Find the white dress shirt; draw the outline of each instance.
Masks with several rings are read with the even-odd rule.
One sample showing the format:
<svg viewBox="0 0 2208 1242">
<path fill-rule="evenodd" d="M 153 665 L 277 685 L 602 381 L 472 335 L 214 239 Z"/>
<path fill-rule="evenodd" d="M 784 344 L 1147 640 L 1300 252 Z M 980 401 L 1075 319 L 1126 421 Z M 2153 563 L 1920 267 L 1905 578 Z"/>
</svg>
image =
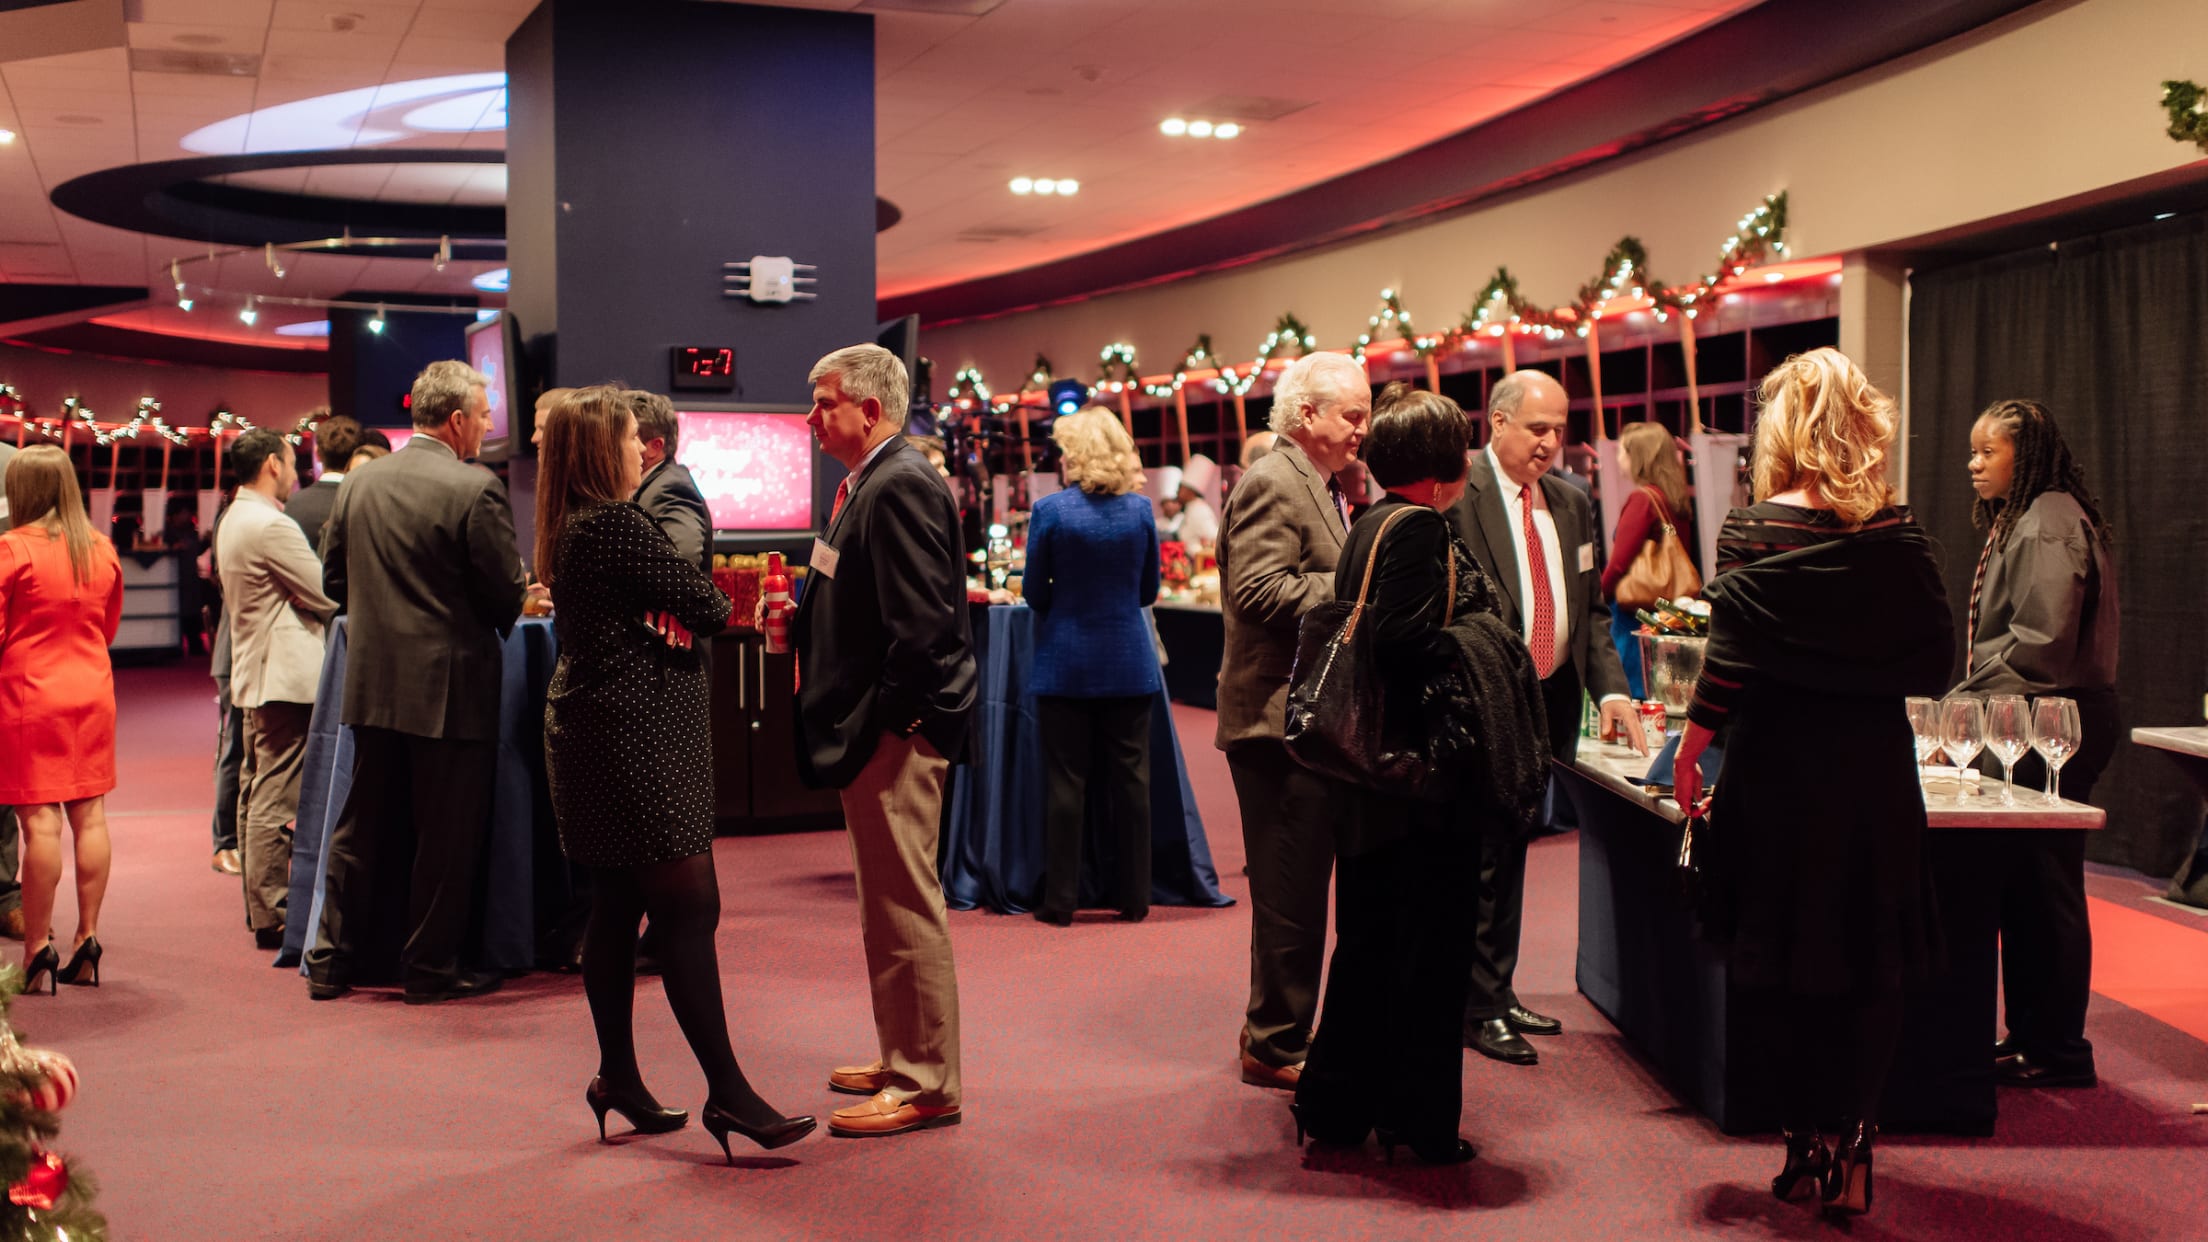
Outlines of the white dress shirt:
<svg viewBox="0 0 2208 1242">
<path fill-rule="evenodd" d="M 1183 542 L 1192 547 L 1212 548 L 1217 544 L 1220 523 L 1207 501 L 1197 496 L 1183 504 L 1177 531 Z"/>
<path fill-rule="evenodd" d="M 1552 513 L 1537 484 L 1530 488 L 1521 486 L 1504 471 L 1491 446 L 1486 451 L 1507 514 L 1519 579 L 1519 597 L 1522 602 L 1521 636 L 1530 646 L 1533 636 L 1534 586 L 1533 571 L 1527 552 L 1523 507 L 1529 494 L 1534 502 L 1534 523 L 1543 545 L 1545 570 L 1554 607 L 1554 667 L 1561 668 L 1570 662 L 1571 627 L 1577 619 L 1567 610 L 1563 555 Z"/>
</svg>

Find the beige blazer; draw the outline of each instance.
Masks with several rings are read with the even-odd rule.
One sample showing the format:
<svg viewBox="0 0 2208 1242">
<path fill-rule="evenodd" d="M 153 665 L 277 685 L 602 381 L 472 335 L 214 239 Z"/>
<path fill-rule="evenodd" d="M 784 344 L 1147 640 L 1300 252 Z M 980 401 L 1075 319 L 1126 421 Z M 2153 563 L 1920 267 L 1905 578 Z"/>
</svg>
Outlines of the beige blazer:
<svg viewBox="0 0 2208 1242">
<path fill-rule="evenodd" d="M 338 606 L 323 594 L 322 566 L 301 530 L 278 505 L 253 490 L 241 487 L 215 534 L 215 555 L 232 642 L 231 699 L 241 709 L 276 702 L 310 704 L 315 701 L 324 652 L 326 623 Z"/>
<path fill-rule="evenodd" d="M 1300 619 L 1312 608 L 1332 599 L 1335 576 L 1346 534 L 1343 518 L 1327 490 L 1327 478 L 1293 439 L 1282 436 L 1273 452 L 1256 462 L 1231 491 L 1221 522 L 1216 555 L 1221 576 L 1225 647 L 1218 691 L 1216 746 L 1223 750 L 1244 741 L 1282 738 L 1286 696 L 1294 662 Z"/>
</svg>

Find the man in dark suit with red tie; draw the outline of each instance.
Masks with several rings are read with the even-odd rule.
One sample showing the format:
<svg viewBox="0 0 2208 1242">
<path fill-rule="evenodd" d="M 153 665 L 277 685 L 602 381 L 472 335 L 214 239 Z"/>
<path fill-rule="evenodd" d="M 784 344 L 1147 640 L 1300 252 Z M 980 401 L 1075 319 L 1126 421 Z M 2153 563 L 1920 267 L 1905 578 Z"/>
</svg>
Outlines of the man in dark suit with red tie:
<svg viewBox="0 0 2208 1242">
<path fill-rule="evenodd" d="M 800 673 L 796 703 L 799 773 L 809 786 L 838 788 L 852 845 L 880 1055 L 874 1062 L 832 1069 L 830 1088 L 870 1098 L 831 1115 L 830 1130 L 843 1135 L 882 1136 L 959 1122 L 961 1111 L 959 1006 L 937 851 L 942 796 L 949 762 L 960 754 L 978 684 L 968 619 L 956 504 L 941 474 L 901 436 L 910 380 L 898 356 L 873 344 L 830 353 L 812 370 L 814 405 L 808 420 L 823 451 L 847 467 L 824 536 L 816 541 L 791 635 Z"/>
<path fill-rule="evenodd" d="M 1449 514 L 1456 532 L 1505 594 L 1506 622 L 1521 630 L 1542 680 L 1552 755 L 1568 765 L 1576 753 L 1583 688 L 1600 706 L 1605 739 L 1617 735 L 1645 754 L 1645 744 L 1629 698 L 1624 673 L 1609 634 L 1609 611 L 1599 588 L 1599 565 L 1594 554 L 1595 522 L 1587 496 L 1550 470 L 1559 457 L 1568 420 L 1569 403 L 1558 380 L 1540 371 L 1518 371 L 1499 380 L 1490 396 L 1491 443 L 1471 460 L 1466 493 Z M 1522 1035 L 1559 1035 L 1562 1023 L 1522 1006 L 1513 988 L 1523 907 L 1527 841 L 1515 837 L 1483 841 L 1471 989 L 1466 1012 L 1466 1044 L 1485 1055 L 1512 1064 L 1533 1065 L 1539 1056 Z"/>
</svg>

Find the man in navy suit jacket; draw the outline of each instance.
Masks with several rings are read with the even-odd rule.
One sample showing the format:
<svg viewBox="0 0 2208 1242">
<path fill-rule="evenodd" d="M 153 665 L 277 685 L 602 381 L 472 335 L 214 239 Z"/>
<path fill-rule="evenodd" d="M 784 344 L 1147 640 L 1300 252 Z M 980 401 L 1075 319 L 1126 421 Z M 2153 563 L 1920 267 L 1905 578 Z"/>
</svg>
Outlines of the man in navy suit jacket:
<svg viewBox="0 0 2208 1242">
<path fill-rule="evenodd" d="M 828 354 L 811 370 L 814 404 L 808 420 L 823 451 L 847 467 L 824 537 L 816 541 L 791 637 L 798 659 L 798 769 L 808 785 L 838 788 L 852 842 L 881 1060 L 831 1070 L 831 1088 L 871 1098 L 831 1115 L 830 1130 L 850 1135 L 888 1135 L 957 1122 L 960 1116 L 959 1023 L 955 972 L 936 857 L 942 794 L 950 760 L 959 753 L 977 689 L 955 503 L 942 477 L 899 433 L 908 401 L 909 378 L 896 354 L 864 344 Z"/>
</svg>

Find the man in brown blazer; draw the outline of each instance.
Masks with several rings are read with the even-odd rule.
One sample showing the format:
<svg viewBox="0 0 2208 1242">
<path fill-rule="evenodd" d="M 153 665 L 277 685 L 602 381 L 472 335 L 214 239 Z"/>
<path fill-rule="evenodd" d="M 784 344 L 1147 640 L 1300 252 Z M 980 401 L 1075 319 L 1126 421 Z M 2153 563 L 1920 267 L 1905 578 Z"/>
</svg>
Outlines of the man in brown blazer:
<svg viewBox="0 0 2208 1242">
<path fill-rule="evenodd" d="M 1277 380 L 1270 424 L 1280 437 L 1271 453 L 1256 461 L 1231 493 L 1222 519 L 1217 554 L 1222 583 L 1225 642 L 1219 689 L 1217 745 L 1225 751 L 1241 814 L 1252 902 L 1251 993 L 1241 1041 L 1242 1080 L 1254 1085 L 1292 1089 L 1299 1080 L 1316 1014 L 1323 963 L 1332 854 L 1330 785 L 1292 760 L 1282 743 L 1285 705 L 1301 617 L 1332 597 L 1337 564 L 1348 528 L 1348 507 L 1333 478 L 1355 458 L 1371 411 L 1370 387 L 1361 365 L 1345 354 L 1325 353 L 1298 359 Z"/>
<path fill-rule="evenodd" d="M 288 517 L 285 503 L 297 484 L 293 449 L 282 434 L 262 427 L 242 434 L 230 450 L 233 473 L 239 482 L 232 508 L 217 528 L 215 555 L 232 650 L 230 694 L 245 716 L 238 813 L 247 922 L 261 949 L 281 948 L 288 894 L 291 851 L 289 825 L 296 815 L 308 732 L 323 662 L 326 623 L 339 607 L 323 593 L 322 566 L 301 528 Z"/>
</svg>

